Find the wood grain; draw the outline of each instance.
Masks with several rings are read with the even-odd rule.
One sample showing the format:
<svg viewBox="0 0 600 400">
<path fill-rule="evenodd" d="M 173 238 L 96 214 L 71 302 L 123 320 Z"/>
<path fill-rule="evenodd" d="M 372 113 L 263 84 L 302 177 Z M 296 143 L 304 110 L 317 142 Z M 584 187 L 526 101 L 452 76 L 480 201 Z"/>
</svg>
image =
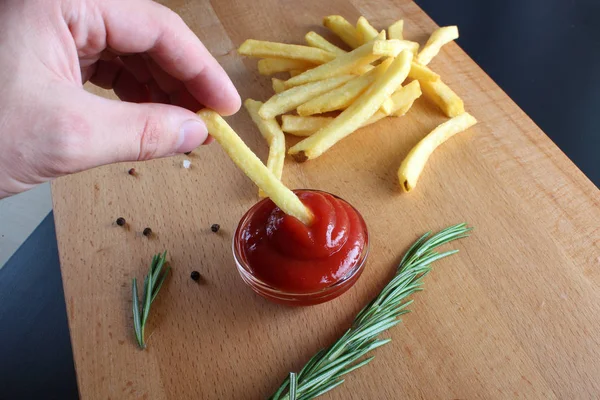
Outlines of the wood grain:
<svg viewBox="0 0 600 400">
<path fill-rule="evenodd" d="M 290 370 L 298 370 L 316 350 L 334 340 L 346 327 L 356 312 L 387 282 L 404 250 L 424 231 L 466 221 L 476 228 L 472 237 L 452 245 L 461 253 L 437 264 L 403 323 L 390 333 L 393 343 L 377 351 L 374 363 L 349 375 L 344 385 L 324 397 L 334 399 L 399 398 L 595 398 L 600 391 L 600 199 L 596 188 L 490 78 L 455 43 L 446 46 L 430 65 L 464 99 L 466 107 L 481 123 L 446 143 L 431 159 L 414 193 L 401 194 L 396 177 L 397 168 L 410 147 L 445 118 L 422 98 L 405 117 L 383 120 L 348 137 L 318 159 L 299 165 L 287 159 L 283 179 L 290 187 L 322 189 L 343 196 L 361 211 L 370 228 L 372 246 L 367 268 L 353 289 L 335 301 L 309 308 L 288 308 L 272 304 L 256 296 L 238 277 L 231 253 L 231 237 L 241 215 L 257 200 L 256 189 L 215 144 L 194 151 L 191 170 L 182 168 L 183 156 L 149 162 L 112 165 L 57 180 L 53 185 L 54 208 L 67 306 L 80 392 L 83 399 L 267 398 Z M 327 35 L 319 25 L 324 15 L 341 14 L 353 21 L 362 13 L 379 30 L 402 17 L 405 21 L 405 37 L 422 43 L 436 26 L 413 2 L 384 0 L 284 1 L 212 1 L 173 0 L 163 2 L 179 13 L 226 69 L 244 98 L 266 99 L 271 94 L 270 79 L 256 74 L 256 60 L 239 58 L 234 49 L 247 38 L 300 43 L 308 29 Z M 134 342 L 131 315 L 131 277 L 142 277 L 153 254 L 168 249 L 174 270 L 154 306 L 149 328 L 149 349 L 139 352 Z M 263 160 L 267 153 L 266 145 L 244 110 L 227 120 Z M 200 285 L 188 278 L 193 269 L 201 272 L 205 281 Z M 119 215 L 128 219 L 128 231 L 113 224 Z M 151 227 L 157 237 L 149 239 L 140 234 L 145 227 Z M 212 223 L 219 223 L 223 229 L 216 235 L 209 230 Z M 135 178 L 126 173 L 133 165 L 140 174 Z"/>
</svg>

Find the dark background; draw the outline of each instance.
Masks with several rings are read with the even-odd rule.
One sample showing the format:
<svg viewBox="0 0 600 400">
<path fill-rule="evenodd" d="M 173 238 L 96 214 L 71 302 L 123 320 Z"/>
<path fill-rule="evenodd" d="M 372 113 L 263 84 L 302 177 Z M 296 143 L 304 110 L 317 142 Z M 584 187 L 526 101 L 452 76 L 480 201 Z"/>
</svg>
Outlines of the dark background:
<svg viewBox="0 0 600 400">
<path fill-rule="evenodd" d="M 600 15 L 600 0 L 488 0 L 419 0 L 418 4 L 440 25 L 459 25 L 460 35 L 459 44 L 551 138 L 596 185 L 600 187 L 600 162 L 597 156 L 600 149 L 600 77 L 600 24 L 596 21 Z M 60 273 L 53 218 L 51 213 L 0 272 L 0 400 L 77 399 L 77 390 Z"/>
</svg>

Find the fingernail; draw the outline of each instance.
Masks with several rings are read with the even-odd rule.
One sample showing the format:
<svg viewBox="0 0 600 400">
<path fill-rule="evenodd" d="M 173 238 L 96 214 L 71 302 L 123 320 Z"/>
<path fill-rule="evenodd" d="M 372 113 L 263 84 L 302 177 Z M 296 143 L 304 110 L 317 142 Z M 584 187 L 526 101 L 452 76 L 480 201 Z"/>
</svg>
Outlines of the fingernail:
<svg viewBox="0 0 600 400">
<path fill-rule="evenodd" d="M 177 153 L 183 153 L 192 151 L 205 142 L 208 135 L 207 129 L 204 123 L 200 120 L 187 120 L 181 126 L 178 141 L 176 145 L 176 149 Z"/>
</svg>

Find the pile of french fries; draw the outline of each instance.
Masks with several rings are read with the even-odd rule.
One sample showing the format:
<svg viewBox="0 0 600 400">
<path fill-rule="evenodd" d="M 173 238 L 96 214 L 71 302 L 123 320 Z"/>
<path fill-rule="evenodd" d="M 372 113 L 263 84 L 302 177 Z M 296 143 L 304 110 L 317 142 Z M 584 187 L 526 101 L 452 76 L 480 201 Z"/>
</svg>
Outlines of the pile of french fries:
<svg viewBox="0 0 600 400">
<path fill-rule="evenodd" d="M 415 187 L 427 161 L 435 149 L 452 136 L 476 124 L 476 119 L 465 111 L 463 101 L 444 83 L 439 74 L 426 67 L 444 45 L 458 38 L 457 26 L 442 27 L 433 32 L 424 47 L 403 37 L 403 19 L 378 32 L 362 15 L 354 26 L 340 15 L 324 17 L 323 24 L 348 46 L 349 50 L 342 49 L 315 32 L 308 32 L 305 37 L 307 45 L 286 44 L 248 39 L 237 49 L 240 55 L 260 58 L 258 68 L 260 75 L 288 73 L 290 77 L 286 80 L 271 78 L 275 95 L 264 102 L 248 99 L 243 104 L 269 146 L 268 160 L 265 166 L 220 116 L 208 108 L 197 112 L 206 122 L 210 134 L 220 143 L 231 158 L 259 188 L 259 195 L 268 197 L 287 214 L 294 216 L 307 225 L 313 218 L 311 212 L 281 181 L 286 150 L 284 132 L 305 138 L 286 151 L 297 161 L 303 162 L 320 156 L 340 140 L 361 128 L 387 117 L 401 117 L 409 111 L 415 100 L 422 95 L 434 103 L 450 119 L 440 125 L 422 139 L 408 154 L 398 170 L 400 185 L 404 191 L 411 191 Z"/>
<path fill-rule="evenodd" d="M 406 191 L 413 190 L 430 154 L 448 138 L 472 126 L 477 121 L 465 111 L 463 101 L 441 80 L 440 75 L 426 67 L 444 45 L 458 38 L 457 26 L 442 27 L 433 32 L 427 42 L 421 49 L 418 43 L 404 39 L 403 33 L 404 21 L 400 19 L 379 33 L 362 15 L 354 26 L 340 15 L 324 17 L 323 25 L 340 38 L 350 49 L 345 51 L 312 30 L 305 35 L 306 46 L 248 39 L 237 49 L 240 55 L 262 58 L 258 61 L 259 74 L 270 75 L 283 72 L 290 74 L 289 80 L 272 77 L 273 88 L 276 94 L 262 104 L 250 99 L 245 102 L 246 108 L 269 144 L 271 135 L 265 133 L 265 123 L 277 130 L 279 138 L 282 132 L 306 138 L 287 150 L 296 161 L 303 162 L 318 157 L 339 141 L 360 128 L 386 117 L 404 116 L 422 94 L 439 107 L 442 112 L 451 119 L 438 127 L 428 135 L 409 153 L 398 171 L 401 187 Z M 277 151 L 270 150 L 268 165 L 274 165 L 273 173 L 280 177 L 283 157 L 281 147 L 277 141 Z M 337 111 L 336 117 L 319 115 Z M 281 124 L 276 120 L 281 115 Z"/>
</svg>

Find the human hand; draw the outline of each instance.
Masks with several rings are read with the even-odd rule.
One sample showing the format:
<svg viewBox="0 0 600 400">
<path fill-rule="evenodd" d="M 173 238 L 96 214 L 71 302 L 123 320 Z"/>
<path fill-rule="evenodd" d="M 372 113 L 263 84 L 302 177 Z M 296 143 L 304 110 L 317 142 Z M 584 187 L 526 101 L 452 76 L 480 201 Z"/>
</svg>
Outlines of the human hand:
<svg viewBox="0 0 600 400">
<path fill-rule="evenodd" d="M 56 177 L 119 161 L 144 160 L 191 151 L 207 139 L 207 128 L 194 112 L 204 105 L 224 115 L 235 113 L 240 108 L 240 97 L 224 71 L 177 14 L 150 0 L 2 0 L 0 4 L 0 198 L 21 192 Z M 105 99 L 86 92 L 81 85 L 88 80 L 103 88 L 112 89 L 123 102 Z"/>
</svg>

